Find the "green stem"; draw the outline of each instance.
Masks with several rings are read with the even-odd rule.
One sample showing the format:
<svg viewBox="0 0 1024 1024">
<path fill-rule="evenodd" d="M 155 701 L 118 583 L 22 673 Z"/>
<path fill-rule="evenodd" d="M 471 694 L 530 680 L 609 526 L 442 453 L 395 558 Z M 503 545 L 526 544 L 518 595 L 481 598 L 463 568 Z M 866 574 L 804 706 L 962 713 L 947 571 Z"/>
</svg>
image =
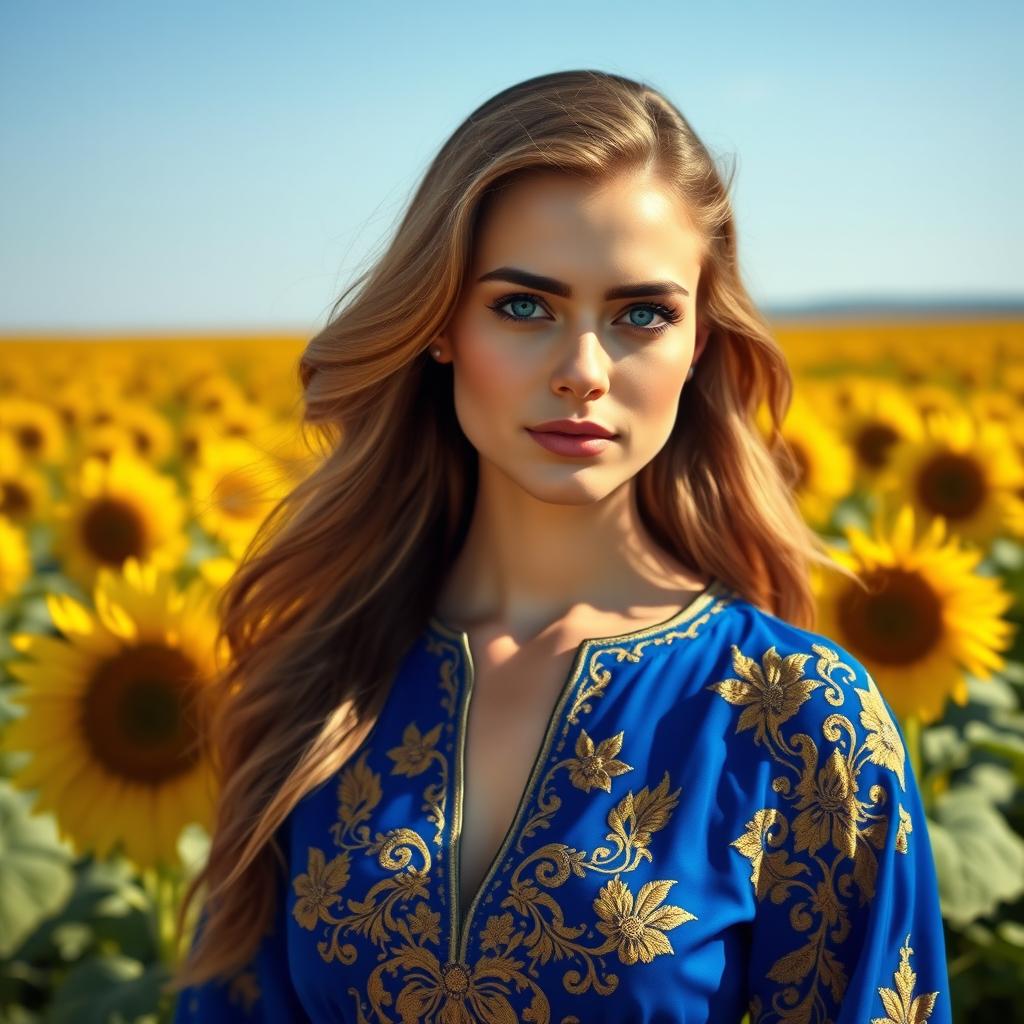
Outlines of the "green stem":
<svg viewBox="0 0 1024 1024">
<path fill-rule="evenodd" d="M 179 884 L 178 874 L 174 869 L 166 867 L 162 863 L 156 867 L 146 870 L 143 875 L 145 885 L 150 894 L 153 913 L 152 917 L 155 941 L 160 961 L 171 970 L 176 962 L 176 953 L 174 941 L 175 917 Z"/>
<path fill-rule="evenodd" d="M 921 735 L 922 726 L 920 718 L 914 714 L 907 714 L 903 721 L 903 728 L 911 769 L 920 791 L 924 808 L 927 815 L 931 810 L 931 787 L 927 783 L 922 762 Z"/>
</svg>

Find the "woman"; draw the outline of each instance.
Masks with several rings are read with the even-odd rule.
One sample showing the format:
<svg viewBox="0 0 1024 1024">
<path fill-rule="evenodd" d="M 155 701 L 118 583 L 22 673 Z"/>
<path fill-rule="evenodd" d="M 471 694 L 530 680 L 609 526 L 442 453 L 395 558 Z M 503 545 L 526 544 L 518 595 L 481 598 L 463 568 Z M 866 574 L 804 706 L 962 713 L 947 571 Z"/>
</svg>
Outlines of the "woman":
<svg viewBox="0 0 1024 1024">
<path fill-rule="evenodd" d="M 832 563 L 791 499 L 794 470 L 775 431 L 768 446 L 754 422 L 763 402 L 780 425 L 792 391 L 787 363 L 740 281 L 732 206 L 713 160 L 680 113 L 652 88 L 612 74 L 576 70 L 541 76 L 506 89 L 472 113 L 438 153 L 388 249 L 353 300 L 309 344 L 300 362 L 307 417 L 326 441 L 323 463 L 274 514 L 227 590 L 224 619 L 234 655 L 209 740 L 224 779 L 208 865 L 187 893 L 209 887 L 190 959 L 178 975 L 177 1021 L 683 1022 L 951 1020 L 942 926 L 924 813 L 897 722 L 864 666 L 812 626 L 811 571 Z"/>
</svg>

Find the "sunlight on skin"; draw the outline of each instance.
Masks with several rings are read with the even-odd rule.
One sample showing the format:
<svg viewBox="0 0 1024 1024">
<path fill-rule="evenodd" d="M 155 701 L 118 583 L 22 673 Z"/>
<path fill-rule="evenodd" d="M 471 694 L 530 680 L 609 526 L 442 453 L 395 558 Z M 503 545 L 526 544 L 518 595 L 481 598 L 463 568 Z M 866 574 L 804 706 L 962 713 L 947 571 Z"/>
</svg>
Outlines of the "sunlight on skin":
<svg viewBox="0 0 1024 1024">
<path fill-rule="evenodd" d="M 498 623 L 550 621 L 583 604 L 619 614 L 634 604 L 668 610 L 678 605 L 679 592 L 698 589 L 705 584 L 659 548 L 642 527 L 633 498 L 633 477 L 666 445 L 689 369 L 702 351 L 708 334 L 694 322 L 702 243 L 682 203 L 654 178 L 630 174 L 596 186 L 557 172 L 534 172 L 494 195 L 479 224 L 472 269 L 445 332 L 437 337 L 441 361 L 452 363 L 456 412 L 463 431 L 480 455 L 480 486 L 470 534 L 450 576 L 444 601 L 453 616 Z M 545 450 L 524 428 L 561 418 L 594 420 L 619 435 L 597 455 L 568 457 Z M 503 267 L 562 281 L 572 292 L 568 297 L 505 280 L 478 280 Z M 674 282 L 690 293 L 633 295 L 607 299 L 608 289 L 647 282 Z M 671 323 L 651 303 L 668 307 L 680 319 Z M 500 317 L 496 304 L 516 320 Z"/>
</svg>

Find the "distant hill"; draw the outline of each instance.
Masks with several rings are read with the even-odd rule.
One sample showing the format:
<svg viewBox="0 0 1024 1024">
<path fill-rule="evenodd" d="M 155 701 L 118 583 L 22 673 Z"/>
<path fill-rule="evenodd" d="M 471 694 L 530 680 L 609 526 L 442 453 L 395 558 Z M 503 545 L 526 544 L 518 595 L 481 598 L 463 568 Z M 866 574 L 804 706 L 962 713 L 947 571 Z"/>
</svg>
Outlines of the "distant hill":
<svg viewBox="0 0 1024 1024">
<path fill-rule="evenodd" d="M 781 304 L 763 304 L 761 310 L 772 320 L 875 318 L 962 317 L 966 318 L 979 317 L 1024 317 L 1024 296 L 993 297 L 983 298 L 965 296 L 940 298 L 841 298 L 805 303 Z"/>
<path fill-rule="evenodd" d="M 800 303 L 759 303 L 758 308 L 774 323 L 822 322 L 935 319 L 1003 319 L 1024 320 L 1024 295 L 1017 296 L 887 297 L 844 297 Z M 0 340 L 98 340 L 122 337 L 132 339 L 147 337 L 188 338 L 207 337 L 212 340 L 229 337 L 242 341 L 261 337 L 300 342 L 318 329 L 316 325 L 282 324 L 194 324 L 102 327 L 93 325 L 77 325 L 73 327 L 53 327 L 4 325 L 0 322 Z"/>
</svg>

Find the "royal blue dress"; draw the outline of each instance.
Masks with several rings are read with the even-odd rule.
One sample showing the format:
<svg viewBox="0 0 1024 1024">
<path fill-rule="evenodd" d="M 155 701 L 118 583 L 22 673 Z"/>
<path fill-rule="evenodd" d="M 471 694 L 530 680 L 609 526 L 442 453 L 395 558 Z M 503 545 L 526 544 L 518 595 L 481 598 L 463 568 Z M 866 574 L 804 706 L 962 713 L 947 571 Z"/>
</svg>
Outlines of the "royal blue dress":
<svg viewBox="0 0 1024 1024">
<path fill-rule="evenodd" d="M 175 1024 L 252 1022 L 507 1024 L 518 1021 L 558 1024 L 738 1024 L 749 1010 L 751 1024 L 859 1024 L 912 1021 L 951 1024 L 950 995 L 935 870 L 921 798 L 896 718 L 864 666 L 831 639 L 773 617 L 717 580 L 660 626 L 582 642 L 553 711 L 514 818 L 471 905 L 459 906 L 459 852 L 466 720 L 474 679 L 468 637 L 432 618 L 404 657 L 383 712 L 359 749 L 334 778 L 307 794 L 280 829 L 291 872 L 279 894 L 277 919 L 250 964 L 231 978 L 185 989 L 178 998 Z"/>
</svg>

